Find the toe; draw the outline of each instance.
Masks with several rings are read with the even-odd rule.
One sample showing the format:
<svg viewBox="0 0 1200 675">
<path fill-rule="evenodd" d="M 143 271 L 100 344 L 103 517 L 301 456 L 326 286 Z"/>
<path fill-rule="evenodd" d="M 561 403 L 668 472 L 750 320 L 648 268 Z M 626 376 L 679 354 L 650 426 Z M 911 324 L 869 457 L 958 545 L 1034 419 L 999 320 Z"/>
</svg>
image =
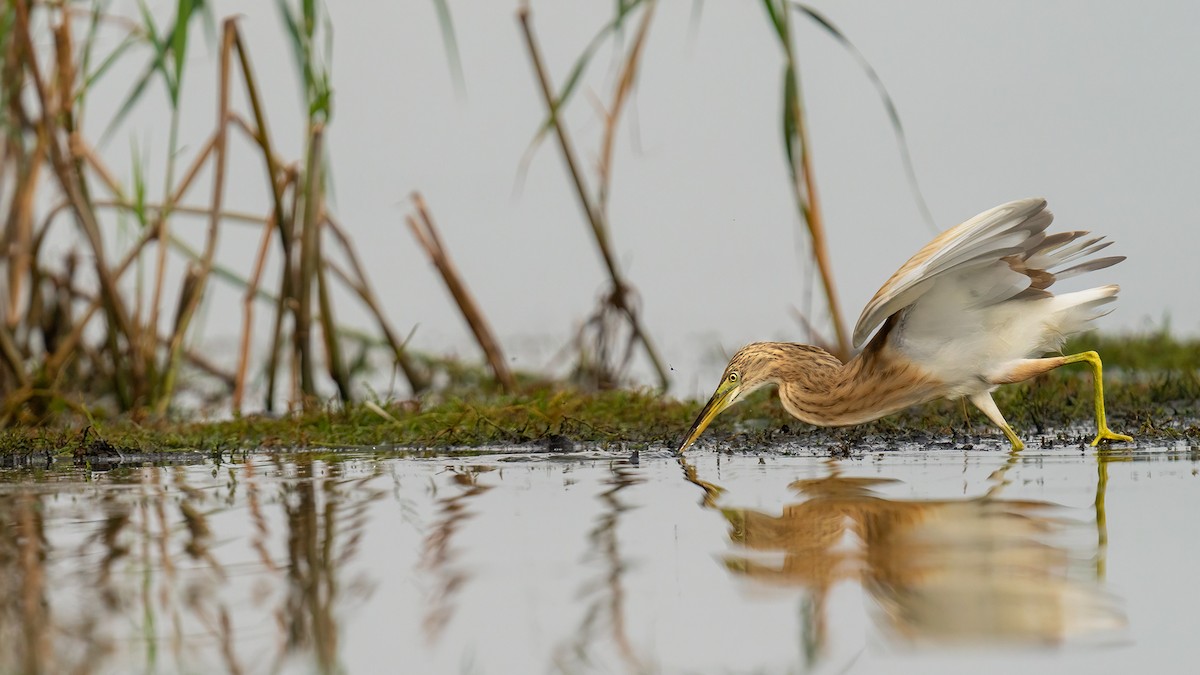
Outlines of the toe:
<svg viewBox="0 0 1200 675">
<path fill-rule="evenodd" d="M 1098 434 L 1091 444 L 1093 446 L 1097 446 L 1103 442 L 1110 442 L 1114 441 L 1121 442 L 1132 442 L 1133 438 L 1130 436 L 1116 433 L 1104 427 Z"/>
</svg>

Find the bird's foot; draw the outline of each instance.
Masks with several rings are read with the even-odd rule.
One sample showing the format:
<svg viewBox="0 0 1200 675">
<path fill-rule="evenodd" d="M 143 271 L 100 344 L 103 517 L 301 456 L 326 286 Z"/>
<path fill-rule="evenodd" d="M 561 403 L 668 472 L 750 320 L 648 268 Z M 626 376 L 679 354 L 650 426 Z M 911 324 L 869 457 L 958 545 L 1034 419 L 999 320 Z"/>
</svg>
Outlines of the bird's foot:
<svg viewBox="0 0 1200 675">
<path fill-rule="evenodd" d="M 1098 446 L 1103 442 L 1109 442 L 1113 441 L 1124 442 L 1132 442 L 1133 438 L 1127 435 L 1115 433 L 1106 427 L 1101 427 L 1097 436 L 1091 443 L 1093 447 Z"/>
</svg>

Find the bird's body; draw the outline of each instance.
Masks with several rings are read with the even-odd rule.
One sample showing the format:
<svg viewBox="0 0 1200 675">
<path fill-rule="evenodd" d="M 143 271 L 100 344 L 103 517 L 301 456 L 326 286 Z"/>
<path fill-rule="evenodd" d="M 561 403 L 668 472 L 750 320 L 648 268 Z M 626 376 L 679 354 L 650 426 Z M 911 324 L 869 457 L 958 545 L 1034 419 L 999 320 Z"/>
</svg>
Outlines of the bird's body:
<svg viewBox="0 0 1200 675">
<path fill-rule="evenodd" d="M 1034 358 L 1061 347 L 1068 335 L 1087 329 L 1089 321 L 1105 313 L 1101 307 L 1115 298 L 1119 288 L 1113 284 L 1056 296 L 1047 289 L 1058 279 L 1108 267 L 1123 257 L 1089 257 L 1109 244 L 1099 237 L 1087 238 L 1085 232 L 1044 233 L 1053 218 L 1041 199 L 1027 199 L 996 207 L 944 232 L 902 266 L 867 303 L 853 334 L 856 348 L 882 324 L 865 348 L 845 364 L 821 348 L 791 343 L 753 343 L 741 349 L 731 360 L 716 391 L 679 449 L 686 449 L 718 413 L 749 392 L 767 385 L 776 385 L 785 410 L 802 421 L 821 426 L 841 426 L 866 422 L 933 399 L 966 397 L 1003 430 L 1016 449 L 1023 445 L 993 403 L 990 392 L 1003 384 L 1018 382 L 1068 363 L 1089 362 L 1095 371 L 1098 434 L 1096 440 L 1132 440 L 1108 430 L 1104 416 L 1100 360 L 1094 352 L 1047 358 Z"/>
</svg>

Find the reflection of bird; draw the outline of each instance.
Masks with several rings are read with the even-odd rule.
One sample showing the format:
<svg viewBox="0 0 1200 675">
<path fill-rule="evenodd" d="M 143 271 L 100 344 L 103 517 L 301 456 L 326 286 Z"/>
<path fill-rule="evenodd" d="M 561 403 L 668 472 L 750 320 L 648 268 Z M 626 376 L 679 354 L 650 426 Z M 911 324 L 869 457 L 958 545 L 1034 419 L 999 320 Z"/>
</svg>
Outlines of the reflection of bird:
<svg viewBox="0 0 1200 675">
<path fill-rule="evenodd" d="M 1042 199 L 1025 199 L 993 208 L 941 234 L 903 265 L 868 302 L 853 332 L 856 347 L 883 324 L 864 350 L 845 364 L 821 348 L 791 343 L 753 343 L 742 348 L 730 362 L 715 393 L 703 409 L 678 450 L 683 451 L 693 443 L 717 414 L 754 390 L 776 384 L 785 410 L 802 421 L 821 426 L 861 424 L 934 399 L 966 397 L 1000 428 L 1016 450 L 1024 446 L 995 405 L 990 392 L 1003 384 L 1019 382 L 1066 364 L 1087 362 L 1093 369 L 1098 434 L 1093 442 L 1133 439 L 1110 431 L 1105 419 L 1100 357 L 1094 352 L 1044 358 L 1032 358 L 1060 348 L 1068 335 L 1085 329 L 1089 321 L 1105 313 L 1100 307 L 1116 298 L 1117 284 L 1057 296 L 1047 290 L 1058 279 L 1108 267 L 1124 257 L 1087 258 L 1110 243 L 1081 231 L 1045 234 L 1052 217 Z"/>
<path fill-rule="evenodd" d="M 874 602 L 881 628 L 906 641 L 1055 643 L 1077 636 L 1117 631 L 1126 624 L 1115 600 L 1092 578 L 1079 575 L 1075 560 L 1103 554 L 1098 544 L 1069 547 L 1076 524 L 1055 514 L 1051 503 L 990 498 L 911 500 L 890 499 L 872 489 L 887 479 L 837 476 L 795 482 L 791 485 L 805 500 L 785 506 L 779 515 L 749 509 L 727 508 L 720 510 L 731 526 L 729 538 L 741 548 L 725 558 L 729 572 L 770 584 L 801 586 L 809 591 L 817 612 L 812 627 L 818 648 L 828 640 L 827 602 L 832 589 L 841 582 L 857 582 Z"/>
</svg>

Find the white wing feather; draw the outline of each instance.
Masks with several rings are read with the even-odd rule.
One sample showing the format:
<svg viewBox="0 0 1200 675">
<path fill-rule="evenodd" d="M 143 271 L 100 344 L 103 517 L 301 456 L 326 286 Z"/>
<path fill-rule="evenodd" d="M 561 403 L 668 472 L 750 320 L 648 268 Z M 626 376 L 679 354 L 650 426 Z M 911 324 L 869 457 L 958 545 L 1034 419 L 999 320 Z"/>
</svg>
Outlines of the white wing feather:
<svg viewBox="0 0 1200 675">
<path fill-rule="evenodd" d="M 1028 251 L 1044 238 L 1043 232 L 1053 219 L 1044 199 L 1032 198 L 1013 202 L 993 208 L 943 233 L 906 262 L 879 290 L 864 309 L 854 329 L 853 342 L 856 348 L 862 345 L 874 330 L 888 317 L 915 302 L 930 289 L 932 280 L 939 275 L 971 263 L 989 264 L 1007 256 Z"/>
<path fill-rule="evenodd" d="M 1085 329 L 1088 322 L 1104 313 L 1099 307 L 1114 299 L 1119 287 L 1111 285 L 1056 296 L 1046 290 L 1057 277 L 1067 277 L 1116 264 L 1122 257 L 1082 259 L 1109 245 L 1100 238 L 1081 239 L 1087 232 L 1067 232 L 1046 236 L 1045 231 L 1053 219 L 1043 199 L 1026 199 L 996 207 L 946 231 L 914 256 L 891 277 L 866 306 L 854 331 L 854 346 L 860 346 L 887 317 L 898 314 L 898 321 L 888 337 L 888 343 L 964 396 L 991 388 L 985 381 L 1014 362 L 1059 348 L 1067 335 Z"/>
</svg>

